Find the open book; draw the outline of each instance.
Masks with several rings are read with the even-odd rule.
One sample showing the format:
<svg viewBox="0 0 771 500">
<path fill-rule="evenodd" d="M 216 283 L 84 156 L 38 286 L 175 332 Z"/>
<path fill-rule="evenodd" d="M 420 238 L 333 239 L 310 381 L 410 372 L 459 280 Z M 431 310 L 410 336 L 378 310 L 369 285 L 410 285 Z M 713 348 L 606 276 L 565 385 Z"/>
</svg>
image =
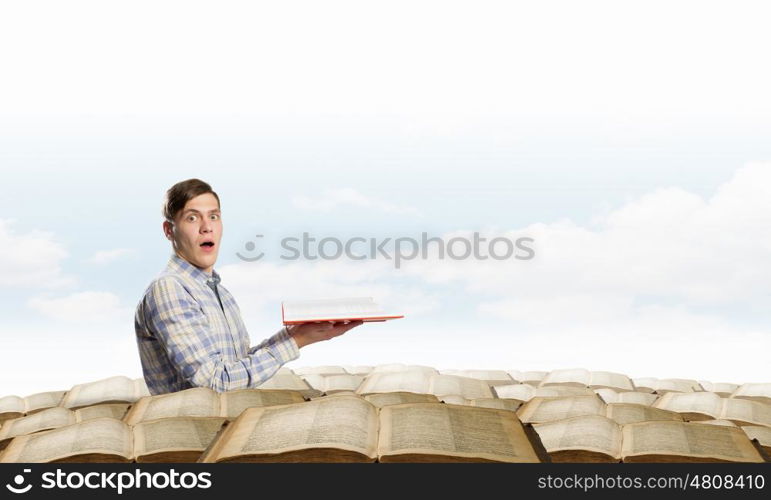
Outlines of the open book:
<svg viewBox="0 0 771 500">
<path fill-rule="evenodd" d="M 748 399 L 771 404 L 771 383 L 745 383 L 737 388 L 732 395 L 733 398 Z"/>
<path fill-rule="evenodd" d="M 580 387 L 588 387 L 593 389 L 600 388 L 610 388 L 619 391 L 634 391 L 635 387 L 631 380 L 624 374 L 602 371 L 591 371 L 584 369 L 578 368 L 576 369 L 565 369 L 555 370 L 549 373 L 540 383 L 540 387 L 545 387 L 557 385 L 564 385 Z"/>
<path fill-rule="evenodd" d="M 124 421 L 130 425 L 161 418 L 178 417 L 221 417 L 229 419 L 234 419 L 247 408 L 304 402 L 301 392 L 284 390 L 242 389 L 219 393 L 209 388 L 197 387 L 177 392 L 145 397 L 134 404 L 125 416 Z"/>
<path fill-rule="evenodd" d="M 633 391 L 635 392 L 620 392 L 607 388 L 598 388 L 593 391 L 600 396 L 606 403 L 632 403 L 646 405 L 650 406 L 657 401 L 658 395 L 652 393 Z"/>
<path fill-rule="evenodd" d="M 581 387 L 561 385 L 555 385 L 547 387 L 535 387 L 529 384 L 519 384 L 497 385 L 492 387 L 498 398 L 514 399 L 523 402 L 525 402 L 536 397 L 557 397 L 568 396 L 593 395 L 596 393 L 587 387 Z"/>
<path fill-rule="evenodd" d="M 343 374 L 333 374 L 327 375 L 313 374 L 309 374 L 301 377 L 306 382 L 313 388 L 326 394 L 330 394 L 342 391 L 355 391 L 364 379 L 364 377 L 359 375 Z"/>
<path fill-rule="evenodd" d="M 34 433 L 57 428 L 101 417 L 108 417 L 118 419 L 123 418 L 129 406 L 126 402 L 115 404 L 102 404 L 84 408 L 74 411 L 61 407 L 48 408 L 32 414 L 7 421 L 0 428 L 0 451 L 6 448 L 10 441 L 17 436 Z"/>
<path fill-rule="evenodd" d="M 702 386 L 696 380 L 686 379 L 660 379 L 653 377 L 645 377 L 641 378 L 634 378 L 632 381 L 637 391 L 643 392 L 663 394 L 667 392 L 693 392 L 702 390 Z"/>
<path fill-rule="evenodd" d="M 684 419 L 691 420 L 723 419 L 732 421 L 740 425 L 766 425 L 771 426 L 771 404 L 748 399 L 722 398 L 716 394 L 707 392 L 685 393 L 676 393 L 670 392 L 661 397 L 654 405 L 655 407 L 677 412 L 682 414 Z"/>
<path fill-rule="evenodd" d="M 771 462 L 771 427 L 763 426 L 743 426 L 742 429 L 749 438 L 757 442 L 766 455 L 766 460 Z"/>
<path fill-rule="evenodd" d="M 555 397 L 536 397 L 526 403 L 516 411 L 522 422 L 527 423 L 543 423 L 568 419 L 572 417 L 598 415 L 611 419 L 620 424 L 626 424 L 647 421 L 682 421 L 683 419 L 678 413 L 645 405 L 630 403 L 616 403 L 606 404 L 597 395 L 591 396 Z"/>
<path fill-rule="evenodd" d="M 118 419 L 102 417 L 47 431 L 20 436 L 14 439 L 0 456 L 0 463 L 109 462 L 194 462 L 214 438 L 226 419 L 221 417 L 177 417 L 150 421 L 131 426 Z"/>
<path fill-rule="evenodd" d="M 385 313 L 374 301 L 371 297 L 358 298 L 324 299 L 286 301 L 282 303 L 282 320 L 285 325 L 327 321 L 355 321 L 359 320 L 367 322 L 403 318 L 404 314 Z"/>
<path fill-rule="evenodd" d="M 116 376 L 92 382 L 75 385 L 66 394 L 59 405 L 66 408 L 75 409 L 102 403 L 133 403 L 142 397 L 150 395 L 145 382 L 143 378 L 131 379 L 124 376 Z"/>
<path fill-rule="evenodd" d="M 668 462 L 764 462 L 763 457 L 744 432 L 738 428 L 719 425 L 702 425 L 694 423 L 671 421 L 650 421 L 620 425 L 615 421 L 600 415 L 588 415 L 533 425 L 553 462 Z"/>
<path fill-rule="evenodd" d="M 7 396 L 0 398 L 0 424 L 5 421 L 32 414 L 47 408 L 58 406 L 63 397 L 67 391 L 53 391 L 34 394 L 23 398 L 16 396 Z"/>
<path fill-rule="evenodd" d="M 486 398 L 495 397 L 488 383 L 482 380 L 452 375 L 443 375 L 420 370 L 410 370 L 403 372 L 374 372 L 366 377 L 357 390 L 359 394 L 383 393 L 392 392 L 408 392 L 424 394 L 432 394 L 436 396 L 453 395 L 461 396 L 467 399 Z"/>
<path fill-rule="evenodd" d="M 435 403 L 414 403 L 384 406 L 380 409 L 362 397 L 350 395 L 337 395 L 299 404 L 245 410 L 235 421 L 225 425 L 223 431 L 201 457 L 200 462 L 372 462 L 424 461 L 435 462 L 461 461 L 540 462 L 539 457 L 524 428 L 514 413 L 510 411 Z"/>
</svg>

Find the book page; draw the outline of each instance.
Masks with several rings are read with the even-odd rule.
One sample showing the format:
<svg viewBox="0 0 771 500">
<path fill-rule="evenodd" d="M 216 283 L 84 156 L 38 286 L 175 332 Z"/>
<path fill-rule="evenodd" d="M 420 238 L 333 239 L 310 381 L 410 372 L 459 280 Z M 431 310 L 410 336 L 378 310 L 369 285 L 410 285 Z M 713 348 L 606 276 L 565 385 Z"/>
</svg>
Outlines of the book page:
<svg viewBox="0 0 771 500">
<path fill-rule="evenodd" d="M 432 403 L 416 403 L 403 405 L 387 406 L 380 411 L 380 434 L 378 442 L 380 456 L 416 454 L 483 459 L 506 462 L 540 462 L 515 414 L 510 411 Z"/>
<path fill-rule="evenodd" d="M 741 428 L 745 433 L 749 439 L 754 439 L 758 441 L 760 445 L 766 448 L 771 448 L 771 427 L 761 426 L 744 426 Z"/>
<path fill-rule="evenodd" d="M 340 395 L 292 405 L 247 409 L 231 424 L 232 429 L 223 445 L 218 447 L 217 460 L 252 454 L 274 454 L 313 448 L 336 448 L 360 453 L 374 460 L 376 456 L 376 444 L 378 425 L 376 407 L 358 396 L 344 396 Z"/>
<path fill-rule="evenodd" d="M 228 391 L 220 394 L 220 416 L 230 419 L 236 419 L 246 408 L 257 407 L 272 406 L 299 403 L 305 401 L 302 395 L 299 391 L 277 390 L 249 389 L 240 389 L 242 390 Z"/>
<path fill-rule="evenodd" d="M 733 393 L 732 397 L 737 398 L 752 399 L 767 403 L 771 403 L 771 383 L 744 383 Z"/>
<path fill-rule="evenodd" d="M 710 420 L 704 420 L 691 422 L 695 424 L 708 425 L 719 425 L 733 427 L 739 427 L 735 423 L 729 420 L 719 419 L 714 419 Z"/>
<path fill-rule="evenodd" d="M 376 373 L 374 372 L 366 377 L 357 390 L 358 394 L 365 394 L 389 392 L 397 392 L 430 393 L 430 379 L 431 375 L 422 371 L 414 370 L 400 372 L 388 372 Z"/>
<path fill-rule="evenodd" d="M 705 392 L 713 392 L 723 397 L 729 397 L 739 388 L 739 384 L 727 383 L 713 383 L 706 381 L 699 381 L 700 386 L 701 385 Z"/>
<path fill-rule="evenodd" d="M 611 419 L 598 415 L 587 415 L 574 417 L 562 420 L 532 425 L 548 453 L 571 450 L 585 450 L 605 454 L 620 460 L 622 440 L 621 435 L 621 427 Z"/>
<path fill-rule="evenodd" d="M 526 384 L 512 384 L 508 385 L 495 385 L 493 389 L 499 398 L 514 399 L 522 401 L 528 401 L 534 397 L 535 397 L 536 390 L 533 386 Z"/>
<path fill-rule="evenodd" d="M 545 387 L 551 385 L 558 384 L 573 385 L 585 387 L 589 386 L 591 378 L 590 372 L 585 369 L 577 368 L 575 369 L 566 369 L 554 370 L 547 375 L 541 382 L 540 387 Z"/>
<path fill-rule="evenodd" d="M 132 456 L 132 435 L 129 427 L 119 420 L 108 418 L 101 418 L 39 433 L 31 434 L 18 437 L 13 440 L 0 459 L 3 463 L 16 462 L 43 463 L 78 455 L 90 453 L 98 453 L 118 455 L 130 460 Z"/>
<path fill-rule="evenodd" d="M 486 381 L 490 385 L 503 385 L 516 383 L 512 378 L 509 373 L 503 370 L 480 370 L 476 369 L 456 370 L 449 369 L 447 370 L 441 370 L 439 374 L 446 375 L 452 375 Z"/>
<path fill-rule="evenodd" d="M 339 375 L 338 373 L 334 375 L 324 375 L 324 392 L 329 393 L 339 391 L 356 391 L 365 378 L 363 376 L 346 374 Z"/>
<path fill-rule="evenodd" d="M 517 412 L 521 421 L 527 423 L 539 423 L 565 419 L 576 416 L 591 415 L 600 415 L 605 416 L 606 406 L 604 402 L 596 395 L 589 396 L 581 396 L 550 398 L 537 397 L 524 404 Z"/>
<path fill-rule="evenodd" d="M 651 393 L 655 391 L 658 386 L 659 382 L 658 378 L 650 377 L 641 377 L 637 378 L 633 378 L 632 381 L 635 387 L 635 391 Z"/>
<path fill-rule="evenodd" d="M 696 380 L 686 379 L 662 379 L 657 382 L 656 391 L 660 393 L 667 392 L 677 392 L 688 393 L 696 391 L 701 387 Z"/>
<path fill-rule="evenodd" d="M 151 396 L 151 395 L 144 379 L 145 378 L 138 378 L 134 380 L 134 401 L 136 401 L 143 397 Z"/>
<path fill-rule="evenodd" d="M 61 427 L 75 423 L 75 418 L 73 412 L 67 409 L 59 407 L 55 407 L 40 411 L 31 415 L 11 420 L 5 422 L 0 430 L 0 440 L 21 435 L 34 433 L 46 429 L 51 429 Z"/>
<path fill-rule="evenodd" d="M 701 392 L 689 393 L 684 393 L 670 392 L 663 395 L 654 405 L 654 407 L 676 412 L 680 413 L 697 414 L 695 413 L 706 415 L 713 418 L 719 418 L 722 410 L 722 399 L 714 393 Z M 696 418 L 693 414 L 689 418 Z"/>
<path fill-rule="evenodd" d="M 520 373 L 518 380 L 522 383 L 527 383 L 535 385 L 539 385 L 543 379 L 548 376 L 549 372 L 543 371 L 526 371 Z"/>
<path fill-rule="evenodd" d="M 297 375 L 291 372 L 277 372 L 275 375 L 257 387 L 260 389 L 283 390 L 288 390 L 299 391 L 305 397 L 313 397 L 321 395 L 321 391 L 314 389 L 305 381 Z"/>
<path fill-rule="evenodd" d="M 400 314 L 387 313 L 376 303 L 372 297 L 358 297 L 354 298 L 303 300 L 284 301 L 282 304 L 283 318 L 284 323 L 296 323 L 310 321 L 379 318 L 395 316 L 400 317 Z"/>
<path fill-rule="evenodd" d="M 326 383 L 326 379 L 325 376 L 318 374 L 310 374 L 306 375 L 302 375 L 301 378 L 312 388 L 319 391 L 324 392 Z"/>
<path fill-rule="evenodd" d="M 224 417 L 172 417 L 139 423 L 133 428 L 134 436 L 134 453 L 136 457 L 149 454 L 176 451 L 204 451 L 209 445 L 226 420 Z"/>
<path fill-rule="evenodd" d="M 618 402 L 623 403 L 640 404 L 650 406 L 654 404 L 657 400 L 659 396 L 654 394 L 639 392 L 623 392 L 618 394 Z"/>
<path fill-rule="evenodd" d="M 428 392 L 439 397 L 445 395 L 459 395 L 467 399 L 480 398 L 492 398 L 493 394 L 488 384 L 481 380 L 451 375 L 433 375 L 430 379 Z"/>
<path fill-rule="evenodd" d="M 593 395 L 597 394 L 591 389 L 587 387 L 583 387 L 564 385 L 552 385 L 547 387 L 539 387 L 535 389 L 535 397 L 559 397 L 570 396 Z"/>
<path fill-rule="evenodd" d="M 133 380 L 123 376 L 117 376 L 89 383 L 81 384 L 74 386 L 64 397 L 60 404 L 64 407 L 72 409 L 108 402 L 125 402 L 132 403 L 137 400 L 135 384 Z"/>
<path fill-rule="evenodd" d="M 0 398 L 0 414 L 5 413 L 17 414 L 21 414 L 25 413 L 25 403 L 24 399 L 14 395 L 10 396 L 7 396 Z"/>
<path fill-rule="evenodd" d="M 26 413 L 31 413 L 42 409 L 55 407 L 59 405 L 67 391 L 51 391 L 31 395 L 24 398 L 26 407 L 25 409 Z"/>
<path fill-rule="evenodd" d="M 762 462 L 762 458 L 744 433 L 739 428 L 711 425 L 702 425 L 684 422 L 670 422 L 657 421 L 632 424 L 623 427 L 622 456 L 661 455 L 668 455 L 718 459 L 739 462 Z"/>
<path fill-rule="evenodd" d="M 394 392 L 390 393 L 378 393 L 365 395 L 364 399 L 368 401 L 377 407 L 381 407 L 391 405 L 410 403 L 435 402 L 435 403 L 439 402 L 438 398 L 431 394 L 420 394 L 405 392 Z"/>
<path fill-rule="evenodd" d="M 487 408 L 492 408 L 511 411 L 515 412 L 521 405 L 521 401 L 511 399 L 489 398 L 478 398 L 470 400 L 470 404 L 473 406 Z"/>
<path fill-rule="evenodd" d="M 595 371 L 591 373 L 590 386 L 594 388 L 605 387 L 611 388 L 620 391 L 633 391 L 635 388 L 630 378 L 624 374 L 602 371 Z"/>
<path fill-rule="evenodd" d="M 634 391 L 630 392 L 616 392 L 615 390 L 608 388 L 601 388 L 593 390 L 607 403 L 622 403 L 639 404 L 649 406 L 656 402 L 659 397 L 655 394 Z"/>
<path fill-rule="evenodd" d="M 446 395 L 439 398 L 441 402 L 449 404 L 463 405 L 467 406 L 471 406 L 471 400 L 467 399 L 462 396 L 458 395 Z"/>
<path fill-rule="evenodd" d="M 80 422 L 104 417 L 122 420 L 131 405 L 127 403 L 114 403 L 110 404 L 100 404 L 75 410 L 74 414 L 77 422 Z"/>
<path fill-rule="evenodd" d="M 608 388 L 598 388 L 593 391 L 599 395 L 606 404 L 618 402 L 619 398 L 619 393 L 612 389 Z"/>
<path fill-rule="evenodd" d="M 757 401 L 744 399 L 726 398 L 722 400 L 723 402 L 723 407 L 720 418 L 739 422 L 771 426 L 771 404 L 767 404 Z"/>
<path fill-rule="evenodd" d="M 365 376 L 373 371 L 374 367 L 367 365 L 345 365 L 343 367 L 348 374 Z"/>
<path fill-rule="evenodd" d="M 643 405 L 623 403 L 612 403 L 607 405 L 606 416 L 621 425 L 640 422 L 657 420 L 674 421 L 684 421 L 679 413 Z"/>
<path fill-rule="evenodd" d="M 177 392 L 141 398 L 129 411 L 125 418 L 126 423 L 130 425 L 145 421 L 161 418 L 188 416 L 198 416 L 203 417 L 220 416 L 219 394 L 211 389 L 202 387 L 196 387 Z"/>
<path fill-rule="evenodd" d="M 294 369 L 293 371 L 296 375 L 300 376 L 311 375 L 320 375 L 343 374 L 347 374 L 346 370 L 340 366 L 317 366 L 313 367 L 299 367 Z"/>
</svg>

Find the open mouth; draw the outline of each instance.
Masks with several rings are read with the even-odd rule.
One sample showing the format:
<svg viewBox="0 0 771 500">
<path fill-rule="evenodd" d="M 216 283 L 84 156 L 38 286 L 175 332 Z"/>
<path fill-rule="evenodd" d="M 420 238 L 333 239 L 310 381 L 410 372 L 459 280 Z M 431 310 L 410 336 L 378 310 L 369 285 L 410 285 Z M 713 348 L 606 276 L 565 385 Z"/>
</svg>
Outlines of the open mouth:
<svg viewBox="0 0 771 500">
<path fill-rule="evenodd" d="M 210 250 L 214 248 L 214 242 L 205 242 L 199 245 L 206 250 Z"/>
</svg>

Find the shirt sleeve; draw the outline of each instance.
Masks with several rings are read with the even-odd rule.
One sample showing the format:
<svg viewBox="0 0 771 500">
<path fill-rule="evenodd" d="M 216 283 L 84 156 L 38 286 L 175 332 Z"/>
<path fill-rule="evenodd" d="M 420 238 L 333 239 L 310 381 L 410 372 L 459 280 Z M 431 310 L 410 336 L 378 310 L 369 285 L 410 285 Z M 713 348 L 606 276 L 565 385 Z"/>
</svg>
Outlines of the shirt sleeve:
<svg viewBox="0 0 771 500">
<path fill-rule="evenodd" d="M 249 351 L 246 357 L 233 361 L 226 361 L 219 349 L 206 317 L 193 296 L 175 278 L 160 278 L 151 286 L 148 295 L 150 323 L 160 343 L 164 346 L 170 362 L 184 379 L 195 387 L 208 387 L 218 392 L 245 388 L 256 387 L 271 377 L 285 363 L 300 356 L 295 342 L 284 329 Z"/>
<path fill-rule="evenodd" d="M 271 337 L 262 341 L 260 344 L 250 348 L 248 352 L 250 355 L 265 348 L 270 347 L 280 351 L 285 358 L 292 360 L 299 357 L 299 348 L 296 342 L 285 327 L 284 327 Z"/>
</svg>

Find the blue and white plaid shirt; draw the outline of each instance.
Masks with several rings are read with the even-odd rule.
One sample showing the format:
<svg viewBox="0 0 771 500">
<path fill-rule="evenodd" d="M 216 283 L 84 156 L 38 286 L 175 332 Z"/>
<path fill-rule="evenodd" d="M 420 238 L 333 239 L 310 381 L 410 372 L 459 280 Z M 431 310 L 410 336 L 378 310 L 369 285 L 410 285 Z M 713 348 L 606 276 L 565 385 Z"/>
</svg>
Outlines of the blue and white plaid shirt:
<svg viewBox="0 0 771 500">
<path fill-rule="evenodd" d="M 249 347 L 250 341 L 238 307 L 232 295 L 219 283 L 220 277 L 214 270 L 210 276 L 174 253 L 170 259 L 166 269 L 149 285 L 142 300 L 138 304 L 135 315 L 135 331 L 145 380 L 151 395 L 174 392 L 193 387 L 208 387 L 218 392 L 255 387 L 266 381 L 285 363 L 299 357 L 299 347 L 284 328 L 255 347 Z"/>
</svg>

